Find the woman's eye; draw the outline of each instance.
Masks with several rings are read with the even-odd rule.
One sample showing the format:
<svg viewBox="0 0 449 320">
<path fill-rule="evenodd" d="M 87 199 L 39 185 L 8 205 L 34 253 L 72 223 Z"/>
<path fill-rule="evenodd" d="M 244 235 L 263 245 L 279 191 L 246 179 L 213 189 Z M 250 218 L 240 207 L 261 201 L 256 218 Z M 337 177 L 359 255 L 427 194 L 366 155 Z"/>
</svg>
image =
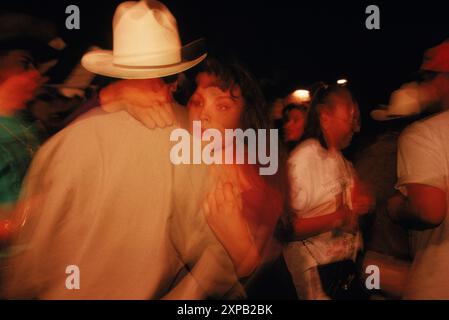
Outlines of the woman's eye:
<svg viewBox="0 0 449 320">
<path fill-rule="evenodd" d="M 225 105 L 218 105 L 218 110 L 224 111 L 230 108 L 228 107 L 230 106 Z"/>
</svg>

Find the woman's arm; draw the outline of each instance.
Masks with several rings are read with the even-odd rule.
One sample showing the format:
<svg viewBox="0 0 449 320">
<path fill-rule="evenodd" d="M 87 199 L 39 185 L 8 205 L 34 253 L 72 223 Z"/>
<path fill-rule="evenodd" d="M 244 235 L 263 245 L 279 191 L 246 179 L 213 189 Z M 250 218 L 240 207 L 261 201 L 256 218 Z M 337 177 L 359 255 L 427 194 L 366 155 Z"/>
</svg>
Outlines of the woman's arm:
<svg viewBox="0 0 449 320">
<path fill-rule="evenodd" d="M 307 238 L 339 228 L 344 227 L 348 231 L 352 230 L 357 220 L 352 212 L 346 206 L 342 206 L 332 213 L 316 217 L 308 218 L 295 218 L 293 221 L 293 228 L 296 241 L 297 240 L 303 240 Z"/>
<path fill-rule="evenodd" d="M 356 177 L 351 192 L 351 210 L 346 205 L 342 205 L 335 211 L 329 214 L 311 218 L 296 218 L 293 222 L 293 226 L 297 239 L 300 240 L 339 228 L 343 231 L 353 233 L 358 229 L 358 217 L 369 212 L 374 204 L 374 198 L 368 187 Z"/>
</svg>

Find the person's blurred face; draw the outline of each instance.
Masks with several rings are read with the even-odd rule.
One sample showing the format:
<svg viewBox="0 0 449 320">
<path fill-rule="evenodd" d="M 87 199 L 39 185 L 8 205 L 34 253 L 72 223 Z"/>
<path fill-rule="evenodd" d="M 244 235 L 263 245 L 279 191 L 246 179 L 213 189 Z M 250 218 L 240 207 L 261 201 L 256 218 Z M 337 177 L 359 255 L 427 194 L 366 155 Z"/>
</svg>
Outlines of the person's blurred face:
<svg viewBox="0 0 449 320">
<path fill-rule="evenodd" d="M 334 106 L 329 113 L 326 109 L 326 115 L 321 119 L 323 120 L 322 125 L 326 135 L 328 141 L 332 141 L 333 146 L 339 150 L 348 147 L 352 139 L 354 133 L 359 131 L 360 127 L 358 106 L 348 98 L 336 96 L 333 100 Z"/>
<path fill-rule="evenodd" d="M 285 135 L 284 138 L 286 142 L 294 141 L 298 141 L 301 137 L 303 135 L 305 122 L 305 112 L 298 109 L 293 109 L 288 112 L 287 120 L 283 126 Z"/>
<path fill-rule="evenodd" d="M 213 75 L 202 72 L 197 77 L 197 88 L 188 103 L 188 111 L 189 121 L 191 124 L 195 121 L 200 121 L 202 130 L 211 129 L 216 129 L 220 131 L 224 139 L 225 136 L 225 129 L 235 129 L 241 126 L 240 118 L 244 107 L 244 100 L 239 87 L 232 88 L 224 92 L 219 86 L 218 79 Z"/>
<path fill-rule="evenodd" d="M 12 76 L 23 72 L 32 70 L 36 70 L 31 54 L 24 50 L 13 50 L 0 57 L 0 82 L 1 82 Z"/>
<path fill-rule="evenodd" d="M 36 69 L 31 56 L 27 51 L 21 50 L 13 50 L 0 54 L 0 99 L 9 103 L 2 105 L 1 114 L 11 114 L 25 107 L 26 103 L 34 98 L 37 89 L 46 81 Z"/>
</svg>

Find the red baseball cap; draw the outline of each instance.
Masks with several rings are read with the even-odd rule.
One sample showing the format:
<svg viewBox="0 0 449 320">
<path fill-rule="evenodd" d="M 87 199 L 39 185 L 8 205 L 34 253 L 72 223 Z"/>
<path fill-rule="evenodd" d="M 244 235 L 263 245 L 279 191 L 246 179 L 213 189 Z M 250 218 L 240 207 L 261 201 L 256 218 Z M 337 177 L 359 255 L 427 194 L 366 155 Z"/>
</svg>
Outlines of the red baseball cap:
<svg viewBox="0 0 449 320">
<path fill-rule="evenodd" d="M 420 68 L 421 70 L 432 71 L 436 72 L 449 73 L 449 38 L 442 43 L 434 47 L 427 50 L 424 55 L 424 59 L 422 64 Z"/>
</svg>

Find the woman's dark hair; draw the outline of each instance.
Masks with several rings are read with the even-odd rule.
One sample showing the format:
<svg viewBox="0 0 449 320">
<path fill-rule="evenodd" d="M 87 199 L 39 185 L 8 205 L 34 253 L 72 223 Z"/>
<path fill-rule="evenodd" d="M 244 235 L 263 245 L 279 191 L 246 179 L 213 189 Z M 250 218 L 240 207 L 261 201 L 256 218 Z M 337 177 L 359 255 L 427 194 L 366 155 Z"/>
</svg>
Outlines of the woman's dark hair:
<svg viewBox="0 0 449 320">
<path fill-rule="evenodd" d="M 320 114 L 323 109 L 326 109 L 332 111 L 335 106 L 335 97 L 344 97 L 355 103 L 355 99 L 349 89 L 346 86 L 336 85 L 324 85 L 315 91 L 307 118 L 303 136 L 299 142 L 302 142 L 308 139 L 315 139 L 319 141 L 323 148 L 328 149 L 328 148 L 321 125 L 320 118 Z"/>
<path fill-rule="evenodd" d="M 202 64 L 199 72 L 204 72 L 215 76 L 218 81 L 217 85 L 224 91 L 230 90 L 232 96 L 235 87 L 239 87 L 245 103 L 241 116 L 241 121 L 242 129 L 245 130 L 249 128 L 258 129 L 269 129 L 269 121 L 266 109 L 266 101 L 258 82 L 248 70 L 241 63 L 234 60 L 229 62 L 215 58 L 207 58 Z"/>
</svg>

